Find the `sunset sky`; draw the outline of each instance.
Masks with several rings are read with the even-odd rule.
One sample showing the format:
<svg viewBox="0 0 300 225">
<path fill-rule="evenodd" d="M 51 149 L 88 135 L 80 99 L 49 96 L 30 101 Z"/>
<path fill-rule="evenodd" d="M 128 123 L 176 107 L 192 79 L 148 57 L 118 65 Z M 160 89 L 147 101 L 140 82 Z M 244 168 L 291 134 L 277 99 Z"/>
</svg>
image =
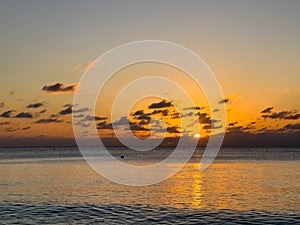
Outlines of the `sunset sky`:
<svg viewBox="0 0 300 225">
<path fill-rule="evenodd" d="M 300 0 L 253 0 L 249 1 L 235 0 L 178 1 L 40 1 L 0 1 L 0 71 L 1 75 L 0 102 L 0 146 L 39 144 L 69 144 L 73 137 L 71 109 L 81 120 L 81 126 L 88 127 L 95 117 L 100 137 L 115 138 L 111 128 L 112 123 L 116 124 L 124 133 L 133 132 L 142 139 L 148 136 L 150 119 L 156 116 L 163 118 L 167 130 L 166 137 L 178 137 L 184 135 L 192 137 L 199 133 L 202 138 L 208 137 L 212 129 L 217 128 L 219 123 L 211 117 L 209 108 L 205 96 L 182 71 L 167 65 L 155 63 L 144 63 L 133 65 L 118 71 L 108 83 L 99 96 L 95 115 L 92 110 L 81 106 L 74 110 L 73 99 L 78 83 L 85 71 L 89 69 L 93 61 L 101 55 L 119 45 L 138 40 L 163 40 L 173 42 L 189 48 L 201 57 L 211 69 L 220 83 L 225 99 L 219 99 L 220 108 L 225 104 L 227 111 L 227 119 L 225 143 L 229 145 L 239 145 L 248 144 L 259 145 L 258 141 L 271 145 L 270 141 L 274 140 L 274 145 L 299 145 L 300 123 L 300 43 Z M 111 105 L 115 95 L 129 82 L 140 77 L 156 75 L 164 77 L 180 84 L 191 96 L 195 105 L 182 105 L 180 112 L 174 111 L 173 104 L 179 101 L 179 97 L 170 93 L 169 99 L 149 98 L 140 101 L 133 107 L 130 115 L 126 115 L 120 106 L 117 120 L 112 121 L 110 117 Z M 183 117 L 192 126 L 181 128 L 177 116 Z M 132 131 L 122 129 L 122 120 L 130 121 Z M 163 129 L 162 125 L 157 125 L 157 134 Z M 199 117 L 199 123 L 194 123 L 193 116 Z M 81 138 L 89 138 L 88 133 L 84 133 Z M 135 90 L 137 94 L 144 88 L 140 87 Z"/>
</svg>

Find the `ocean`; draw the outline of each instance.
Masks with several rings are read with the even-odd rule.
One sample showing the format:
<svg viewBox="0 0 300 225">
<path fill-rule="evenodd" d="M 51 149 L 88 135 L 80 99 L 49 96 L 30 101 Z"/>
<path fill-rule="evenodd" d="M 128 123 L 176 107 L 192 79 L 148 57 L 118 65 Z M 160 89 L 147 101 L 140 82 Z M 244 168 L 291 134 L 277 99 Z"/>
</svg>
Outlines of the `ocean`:
<svg viewBox="0 0 300 225">
<path fill-rule="evenodd" d="M 202 150 L 197 148 L 192 158 L 177 174 L 162 182 L 142 187 L 127 186 L 115 183 L 106 179 L 94 171 L 85 161 L 78 150 L 74 148 L 58 147 L 60 148 L 0 148 L 0 223 L 5 224 L 152 224 L 300 224 L 300 148 L 222 148 L 214 162 L 204 171 L 199 171 L 199 162 L 201 158 Z M 138 165 L 156 163 L 165 158 L 172 152 L 172 148 L 161 148 L 147 152 L 138 152 L 119 147 L 110 149 L 111 154 L 119 160 L 121 155 L 125 156 L 123 162 Z"/>
</svg>

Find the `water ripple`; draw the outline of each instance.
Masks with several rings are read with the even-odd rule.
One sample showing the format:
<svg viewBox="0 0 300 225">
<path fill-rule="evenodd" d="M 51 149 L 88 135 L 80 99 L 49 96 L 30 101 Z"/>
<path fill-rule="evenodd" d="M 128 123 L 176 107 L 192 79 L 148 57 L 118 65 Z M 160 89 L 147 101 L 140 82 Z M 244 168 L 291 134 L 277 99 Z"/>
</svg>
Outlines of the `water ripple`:
<svg viewBox="0 0 300 225">
<path fill-rule="evenodd" d="M 179 209 L 168 207 L 154 206 L 141 204 L 127 205 L 114 204 L 109 205 L 81 203 L 71 204 L 65 204 L 53 202 L 22 202 L 18 203 L 8 202 L 2 202 L 0 206 L 0 216 L 2 223 L 7 224 L 17 223 L 38 224 L 58 224 L 62 223 L 81 224 L 89 224 L 93 223 L 102 224 L 209 224 L 296 224 L 300 222 L 300 214 L 284 214 L 250 210 L 246 211 L 228 210 L 214 210 Z"/>
</svg>

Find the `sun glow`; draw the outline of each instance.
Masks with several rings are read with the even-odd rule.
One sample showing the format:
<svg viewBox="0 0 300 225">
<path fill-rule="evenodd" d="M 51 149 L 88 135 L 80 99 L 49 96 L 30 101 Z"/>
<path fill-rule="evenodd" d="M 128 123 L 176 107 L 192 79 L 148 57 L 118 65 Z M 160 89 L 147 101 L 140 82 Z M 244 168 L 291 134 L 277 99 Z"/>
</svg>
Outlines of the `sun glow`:
<svg viewBox="0 0 300 225">
<path fill-rule="evenodd" d="M 195 133 L 197 134 L 194 134 L 194 138 L 198 138 L 196 139 L 200 138 L 200 134 L 199 133 Z"/>
</svg>

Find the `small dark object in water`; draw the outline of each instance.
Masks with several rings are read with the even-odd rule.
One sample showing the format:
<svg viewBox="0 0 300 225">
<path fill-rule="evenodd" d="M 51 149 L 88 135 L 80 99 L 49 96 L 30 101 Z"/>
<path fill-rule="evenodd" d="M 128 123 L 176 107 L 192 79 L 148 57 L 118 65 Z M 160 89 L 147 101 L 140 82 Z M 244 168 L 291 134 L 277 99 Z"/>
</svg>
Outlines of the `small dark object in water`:
<svg viewBox="0 0 300 225">
<path fill-rule="evenodd" d="M 121 155 L 121 159 L 124 159 L 124 157 L 125 156 Z"/>
</svg>

